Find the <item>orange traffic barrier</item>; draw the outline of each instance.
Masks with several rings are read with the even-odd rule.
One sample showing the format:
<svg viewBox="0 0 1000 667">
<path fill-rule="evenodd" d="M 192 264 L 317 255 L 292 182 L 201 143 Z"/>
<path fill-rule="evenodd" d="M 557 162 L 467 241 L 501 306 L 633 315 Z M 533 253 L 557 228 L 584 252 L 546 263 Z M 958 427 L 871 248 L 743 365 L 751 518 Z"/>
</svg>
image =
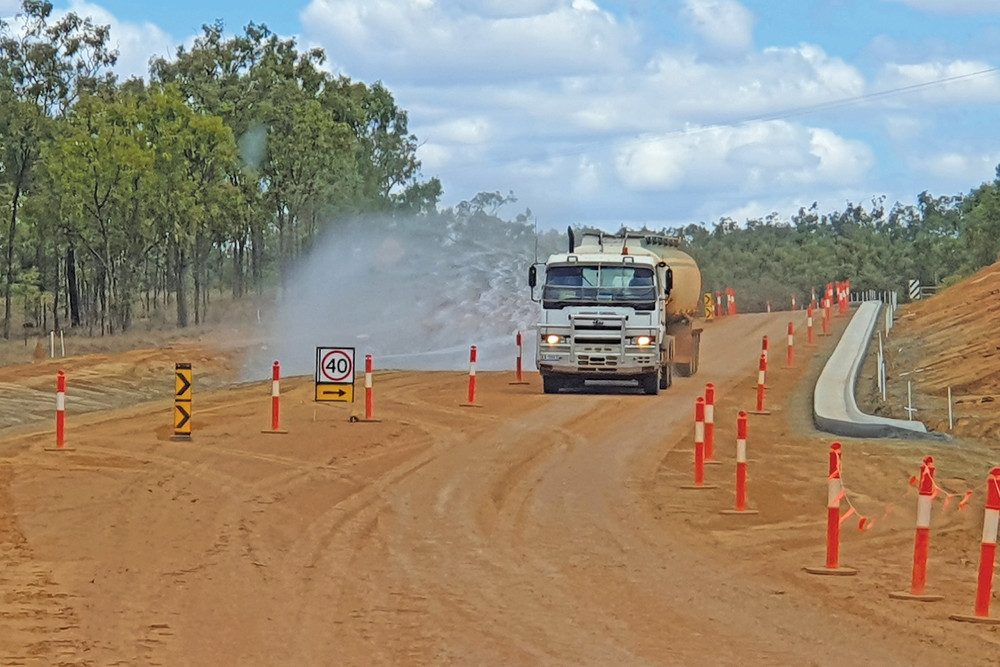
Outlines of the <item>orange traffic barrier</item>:
<svg viewBox="0 0 1000 667">
<path fill-rule="evenodd" d="M 792 322 L 789 322 L 787 329 L 787 364 L 788 368 L 794 368 L 794 326 Z"/>
<path fill-rule="evenodd" d="M 695 409 L 695 422 L 694 445 L 695 454 L 694 461 L 694 484 L 681 487 L 687 489 L 712 489 L 717 488 L 713 485 L 705 485 L 704 480 L 705 458 L 705 398 L 700 396 L 696 398 Z"/>
<path fill-rule="evenodd" d="M 1000 624 L 1000 618 L 990 618 L 989 612 L 992 595 L 992 584 L 997 547 L 998 532 L 1000 532 L 1000 467 L 996 467 L 991 470 L 987 485 L 987 495 L 978 577 L 975 611 L 973 616 L 951 615 L 952 620 L 982 623 Z"/>
<path fill-rule="evenodd" d="M 941 595 L 925 595 L 930 536 L 930 522 L 932 505 L 935 493 L 933 457 L 927 456 L 922 462 L 920 471 L 915 543 L 910 593 L 897 592 L 889 594 L 891 598 L 925 601 L 935 601 L 943 599 Z"/>
<path fill-rule="evenodd" d="M 65 405 L 66 383 L 66 376 L 64 371 L 59 370 L 57 376 L 56 407 L 55 430 L 56 442 L 54 447 L 46 447 L 45 451 L 73 451 L 73 448 L 69 448 L 65 446 Z"/>
<path fill-rule="evenodd" d="M 261 431 L 264 433 L 283 434 L 288 432 L 280 429 L 280 365 L 278 361 L 274 361 L 272 367 L 271 407 L 271 430 Z"/>
<path fill-rule="evenodd" d="M 756 403 L 756 410 L 752 411 L 752 414 L 762 415 L 771 414 L 764 409 L 765 393 L 765 386 L 767 362 L 766 354 L 762 353 L 759 358 L 758 377 Z"/>
<path fill-rule="evenodd" d="M 715 386 L 713 383 L 707 383 L 705 390 L 705 462 L 708 464 L 716 464 L 721 462 L 715 460 L 714 453 L 714 430 Z"/>
<path fill-rule="evenodd" d="M 739 411 L 737 421 L 736 459 L 737 457 L 735 509 L 731 510 L 723 510 L 721 514 L 739 514 L 750 515 L 757 514 L 756 510 L 747 509 L 747 449 L 746 445 L 748 429 L 748 419 L 746 411 Z"/>
<path fill-rule="evenodd" d="M 516 335 L 516 355 L 515 380 L 509 384 L 528 384 L 523 377 L 523 364 L 522 360 L 523 356 L 523 343 L 522 334 L 519 330 Z"/>
<path fill-rule="evenodd" d="M 839 567 L 840 515 L 840 505 L 845 496 L 841 475 L 842 452 L 840 442 L 833 442 L 830 447 L 828 485 L 826 557 L 826 563 L 824 568 L 804 568 L 808 572 L 813 574 L 852 575 L 856 574 L 856 569 Z"/>
<path fill-rule="evenodd" d="M 815 345 L 813 319 L 814 308 L 811 304 L 807 310 L 807 339 L 808 345 L 812 346 Z"/>
<path fill-rule="evenodd" d="M 470 346 L 470 365 L 468 387 L 467 402 L 461 405 L 464 407 L 479 407 L 476 403 L 476 375 L 477 353 L 477 346 Z"/>
</svg>

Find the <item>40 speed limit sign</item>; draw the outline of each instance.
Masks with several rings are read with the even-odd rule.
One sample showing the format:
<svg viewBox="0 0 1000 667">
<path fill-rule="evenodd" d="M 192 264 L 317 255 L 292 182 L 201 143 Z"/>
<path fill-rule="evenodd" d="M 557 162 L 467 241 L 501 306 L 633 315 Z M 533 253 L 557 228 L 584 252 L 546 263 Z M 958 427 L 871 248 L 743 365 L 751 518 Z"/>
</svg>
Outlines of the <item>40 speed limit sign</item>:
<svg viewBox="0 0 1000 667">
<path fill-rule="evenodd" d="M 355 352 L 354 347 L 316 347 L 315 401 L 339 401 L 354 402 Z"/>
</svg>

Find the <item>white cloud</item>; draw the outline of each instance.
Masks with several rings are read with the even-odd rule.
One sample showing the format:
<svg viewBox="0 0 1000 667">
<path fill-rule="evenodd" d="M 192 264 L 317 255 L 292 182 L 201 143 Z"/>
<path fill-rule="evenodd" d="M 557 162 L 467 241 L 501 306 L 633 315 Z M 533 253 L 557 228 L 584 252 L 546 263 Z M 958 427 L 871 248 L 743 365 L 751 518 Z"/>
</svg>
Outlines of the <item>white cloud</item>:
<svg viewBox="0 0 1000 667">
<path fill-rule="evenodd" d="M 846 139 L 822 128 L 808 128 L 784 121 L 769 121 L 734 127 L 726 126 L 694 128 L 685 133 L 644 139 L 620 147 L 616 162 L 617 175 L 628 190 L 675 191 L 685 189 L 735 189 L 742 193 L 753 194 L 775 189 L 782 190 L 810 185 L 835 186 L 861 182 L 875 161 L 870 148 L 862 142 Z"/>
<path fill-rule="evenodd" d="M 684 0 L 682 15 L 690 25 L 713 49 L 723 53 L 745 53 L 753 48 L 753 30 L 756 17 L 744 6 L 735 0 Z"/>
<path fill-rule="evenodd" d="M 11 17 L 20 11 L 22 4 L 21 0 L 0 0 L 0 17 Z"/>
<path fill-rule="evenodd" d="M 626 53 L 638 37 L 630 27 L 619 24 L 612 14 L 599 9 L 591 0 L 516 3 L 520 11 L 500 16 L 463 2 L 458 8 L 430 2 L 410 2 L 406 0 L 313 0 L 301 14 L 306 38 L 326 45 L 330 59 L 352 77 L 390 79 L 405 77 L 410 82 L 458 83 L 521 80 L 539 76 L 583 74 L 624 69 L 627 64 Z"/>
<path fill-rule="evenodd" d="M 941 103 L 950 105 L 960 102 L 994 103 L 1000 100 L 1000 75 L 990 63 L 956 60 L 948 62 L 926 62 L 910 64 L 890 63 L 884 66 L 872 87 L 875 91 L 913 88 L 912 92 L 893 96 L 891 103 L 898 105 L 910 103 L 915 99 L 922 102 Z"/>
<path fill-rule="evenodd" d="M 883 0 L 883 2 L 894 2 L 904 4 L 916 10 L 934 13 L 957 15 L 968 15 L 982 13 L 1000 13 L 1000 4 L 995 0 Z"/>
<path fill-rule="evenodd" d="M 947 152 L 932 154 L 923 154 L 911 160 L 911 165 L 913 169 L 927 178 L 945 182 L 963 190 L 968 190 L 983 182 L 994 180 L 996 165 L 1000 162 L 1000 152 L 986 153 L 971 150 L 965 153 Z"/>
</svg>

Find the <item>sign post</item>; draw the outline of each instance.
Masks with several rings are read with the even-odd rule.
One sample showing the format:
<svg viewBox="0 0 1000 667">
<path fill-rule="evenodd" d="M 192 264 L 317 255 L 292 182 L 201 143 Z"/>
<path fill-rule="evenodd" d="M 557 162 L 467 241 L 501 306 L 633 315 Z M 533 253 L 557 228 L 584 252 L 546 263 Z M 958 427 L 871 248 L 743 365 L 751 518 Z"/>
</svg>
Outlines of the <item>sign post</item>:
<svg viewBox="0 0 1000 667">
<path fill-rule="evenodd" d="M 355 348 L 316 347 L 315 401 L 335 401 L 354 402 L 355 356 Z"/>
<path fill-rule="evenodd" d="M 191 363 L 175 363 L 175 394 L 174 417 L 174 434 L 171 440 L 180 441 L 190 441 L 192 428 L 192 380 L 193 372 Z"/>
</svg>

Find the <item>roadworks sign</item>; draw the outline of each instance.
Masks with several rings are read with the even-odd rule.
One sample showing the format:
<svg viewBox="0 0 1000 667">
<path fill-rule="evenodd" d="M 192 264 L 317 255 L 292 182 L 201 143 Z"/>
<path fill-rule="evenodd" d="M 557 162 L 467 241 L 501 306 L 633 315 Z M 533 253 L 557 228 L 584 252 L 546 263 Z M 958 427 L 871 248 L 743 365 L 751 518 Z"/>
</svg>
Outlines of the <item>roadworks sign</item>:
<svg viewBox="0 0 1000 667">
<path fill-rule="evenodd" d="M 315 401 L 335 401 L 354 402 L 355 355 L 355 349 L 351 347 L 316 347 Z"/>
</svg>

